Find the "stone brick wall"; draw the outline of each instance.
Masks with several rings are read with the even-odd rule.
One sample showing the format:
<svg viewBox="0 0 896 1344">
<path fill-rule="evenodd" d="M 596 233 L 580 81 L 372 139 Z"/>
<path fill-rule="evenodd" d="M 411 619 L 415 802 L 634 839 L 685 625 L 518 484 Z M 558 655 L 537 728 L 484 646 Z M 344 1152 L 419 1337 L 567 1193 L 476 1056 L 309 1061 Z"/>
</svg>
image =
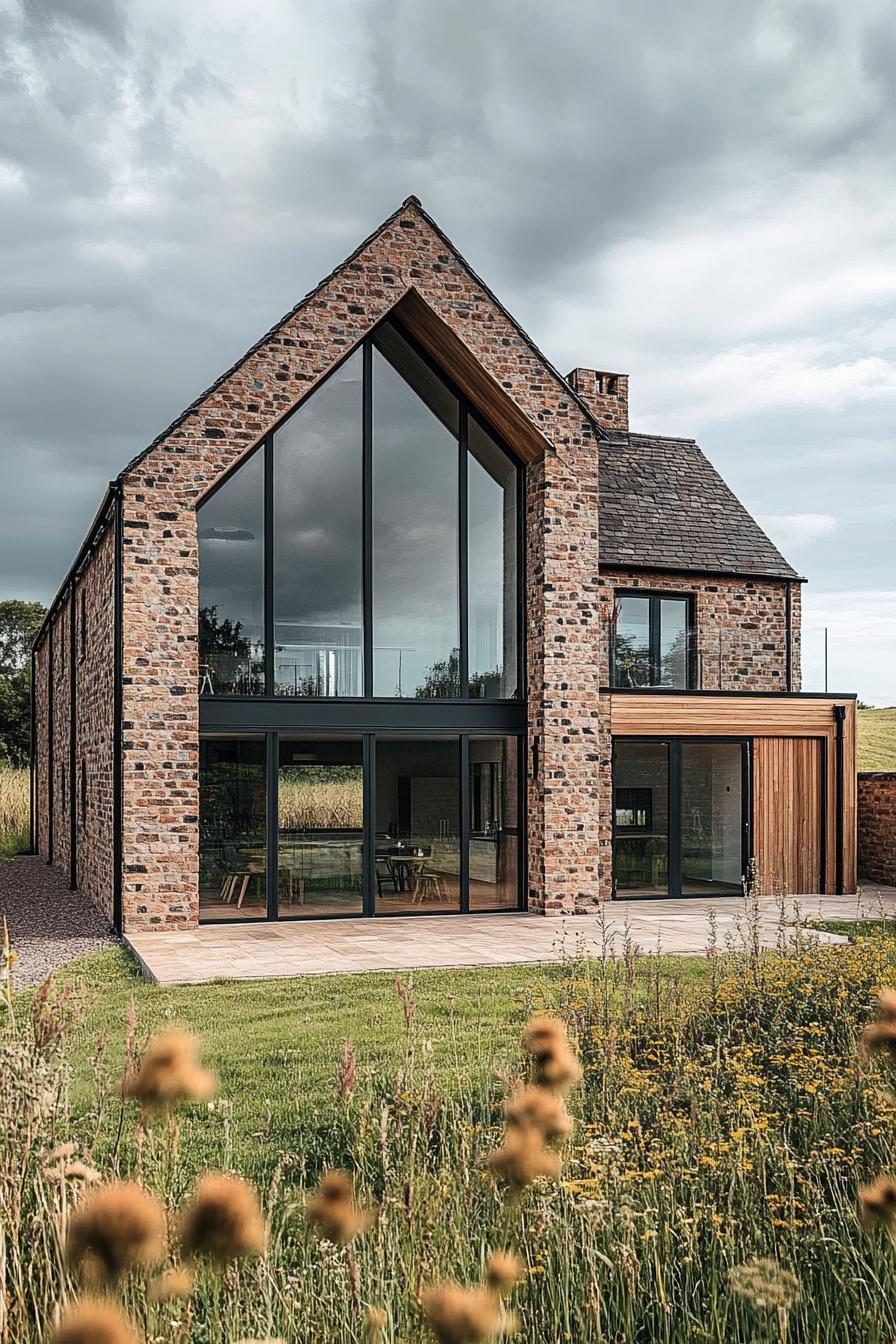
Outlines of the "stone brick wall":
<svg viewBox="0 0 896 1344">
<path fill-rule="evenodd" d="M 113 791 L 114 541 L 110 530 L 90 557 L 74 589 L 60 605 L 36 654 L 36 753 L 36 852 L 70 876 L 72 808 L 75 815 L 77 884 L 111 921 L 113 913 Z M 75 678 L 75 774 L 72 780 L 70 749 L 72 674 Z M 86 594 L 88 633 L 85 655 L 81 658 L 81 591 Z M 82 816 L 82 762 L 86 786 L 87 814 Z M 73 665 L 70 640 L 72 618 L 75 624 L 75 656 Z"/>
<path fill-rule="evenodd" d="M 69 784 L 70 766 L 69 746 L 70 702 L 69 603 L 64 603 L 53 621 L 53 747 L 52 765 L 54 818 L 53 823 L 53 861 L 67 876 L 69 872 L 70 840 L 70 809 L 71 800 Z"/>
<path fill-rule="evenodd" d="M 111 921 L 113 917 L 113 878 L 114 618 L 114 534 L 110 528 L 96 550 L 75 589 L 76 633 L 77 721 L 75 798 L 77 833 L 77 864 L 78 886 Z M 86 654 L 81 658 L 81 592 L 86 598 Z M 86 772 L 86 817 L 81 814 L 81 768 Z"/>
<path fill-rule="evenodd" d="M 363 248 L 246 358 L 125 475 L 124 483 L 124 917 L 126 930 L 184 927 L 197 920 L 198 816 L 197 502 L 213 483 L 251 448 L 412 288 L 475 356 L 498 388 L 505 391 L 549 445 L 529 490 L 530 534 L 538 539 L 528 550 L 530 631 L 529 680 L 530 742 L 538 738 L 540 776 L 529 783 L 531 885 L 543 890 L 549 911 L 589 908 L 599 897 L 598 781 L 594 765 L 604 751 L 599 698 L 602 628 L 597 567 L 597 447 L 594 426 L 565 387 L 414 203 L 409 201 Z"/>
<path fill-rule="evenodd" d="M 877 772 L 858 774 L 858 872 L 860 877 L 881 884 L 896 886 L 896 772 Z"/>
<path fill-rule="evenodd" d="M 697 688 L 712 690 L 786 691 L 786 585 L 784 581 L 715 577 L 711 578 L 605 567 L 601 574 L 602 583 L 617 591 L 645 590 L 693 595 L 697 636 Z M 793 674 L 792 690 L 800 690 L 800 584 L 792 584 Z"/>
</svg>

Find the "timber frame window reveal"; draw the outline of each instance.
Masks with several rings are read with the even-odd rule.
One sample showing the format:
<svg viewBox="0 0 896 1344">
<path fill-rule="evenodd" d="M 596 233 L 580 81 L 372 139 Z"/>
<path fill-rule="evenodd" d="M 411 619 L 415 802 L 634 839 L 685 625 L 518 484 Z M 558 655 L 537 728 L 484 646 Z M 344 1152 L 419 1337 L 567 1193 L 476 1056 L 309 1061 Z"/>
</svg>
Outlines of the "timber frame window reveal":
<svg viewBox="0 0 896 1344">
<path fill-rule="evenodd" d="M 695 634 L 694 599 L 691 595 L 660 592 L 616 591 L 611 630 L 611 686 L 622 689 L 648 689 L 661 687 L 689 690 L 695 686 Z"/>
<path fill-rule="evenodd" d="M 201 500 L 197 512 L 200 569 L 199 690 L 203 700 L 261 698 L 313 701 L 520 701 L 524 698 L 523 591 L 524 473 L 513 455 L 403 329 L 391 319 L 382 323 Z"/>
</svg>

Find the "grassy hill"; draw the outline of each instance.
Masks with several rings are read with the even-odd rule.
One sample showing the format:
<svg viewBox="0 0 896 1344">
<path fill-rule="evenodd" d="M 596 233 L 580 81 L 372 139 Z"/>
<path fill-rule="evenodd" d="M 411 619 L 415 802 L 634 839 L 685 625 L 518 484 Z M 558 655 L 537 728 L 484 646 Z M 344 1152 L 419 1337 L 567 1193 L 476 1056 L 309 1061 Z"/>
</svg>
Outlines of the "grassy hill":
<svg viewBox="0 0 896 1344">
<path fill-rule="evenodd" d="M 859 771 L 881 771 L 896 770 L 896 706 L 887 708 L 858 710 L 858 736 L 857 767 Z"/>
</svg>

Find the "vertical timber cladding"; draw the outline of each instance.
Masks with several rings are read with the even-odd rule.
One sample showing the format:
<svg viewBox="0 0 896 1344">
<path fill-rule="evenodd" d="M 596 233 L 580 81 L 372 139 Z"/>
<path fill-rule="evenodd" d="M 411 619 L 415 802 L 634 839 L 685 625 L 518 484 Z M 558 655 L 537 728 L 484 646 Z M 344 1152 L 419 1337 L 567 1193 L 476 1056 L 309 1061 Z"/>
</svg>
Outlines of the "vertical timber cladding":
<svg viewBox="0 0 896 1344">
<path fill-rule="evenodd" d="M 825 770 L 824 756 L 827 738 L 776 738 L 754 739 L 754 850 L 757 861 L 757 877 L 762 891 L 795 894 L 815 893 L 822 884 L 824 804 Z"/>
<path fill-rule="evenodd" d="M 600 863 L 609 864 L 609 817 L 600 819 L 598 771 L 609 756 L 607 723 L 600 704 L 602 599 L 597 580 L 597 428 L 565 381 L 552 370 L 413 198 L 123 473 L 122 618 L 123 918 L 125 931 L 195 926 L 198 920 L 198 553 L 196 505 L 215 482 L 240 460 L 393 308 L 436 358 L 439 340 L 455 362 L 447 369 L 525 462 L 543 458 L 528 480 L 527 519 L 541 539 L 527 548 L 529 746 L 530 886 L 553 913 L 592 908 L 600 898 Z M 541 774 L 531 776 L 536 744 Z"/>
<path fill-rule="evenodd" d="M 622 736 L 740 736 L 752 739 L 754 848 L 757 868 L 767 890 L 776 880 L 792 894 L 836 893 L 839 884 L 845 894 L 856 890 L 856 700 L 838 696 L 734 693 L 728 695 L 613 692 L 610 697 L 612 732 Z M 837 710 L 842 711 L 842 744 L 838 752 Z"/>
</svg>

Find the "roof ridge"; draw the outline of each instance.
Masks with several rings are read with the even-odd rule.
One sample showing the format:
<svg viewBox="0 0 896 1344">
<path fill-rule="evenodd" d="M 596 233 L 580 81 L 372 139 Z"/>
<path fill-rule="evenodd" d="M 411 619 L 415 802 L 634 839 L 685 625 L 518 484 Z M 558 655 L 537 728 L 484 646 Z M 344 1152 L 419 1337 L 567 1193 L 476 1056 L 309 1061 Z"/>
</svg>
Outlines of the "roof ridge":
<svg viewBox="0 0 896 1344">
<path fill-rule="evenodd" d="M 516 331 L 533 353 L 564 388 L 595 429 L 600 440 L 608 438 L 588 404 L 581 398 L 471 265 L 463 254 L 425 209 L 418 196 L 411 194 L 337 265 L 310 290 L 282 317 L 201 393 L 153 440 L 123 467 L 116 478 L 118 482 L 137 466 L 177 428 L 257 351 L 299 313 L 301 309 L 356 260 L 369 247 L 408 209 L 414 209 L 463 265 L 471 277 Z"/>
</svg>

